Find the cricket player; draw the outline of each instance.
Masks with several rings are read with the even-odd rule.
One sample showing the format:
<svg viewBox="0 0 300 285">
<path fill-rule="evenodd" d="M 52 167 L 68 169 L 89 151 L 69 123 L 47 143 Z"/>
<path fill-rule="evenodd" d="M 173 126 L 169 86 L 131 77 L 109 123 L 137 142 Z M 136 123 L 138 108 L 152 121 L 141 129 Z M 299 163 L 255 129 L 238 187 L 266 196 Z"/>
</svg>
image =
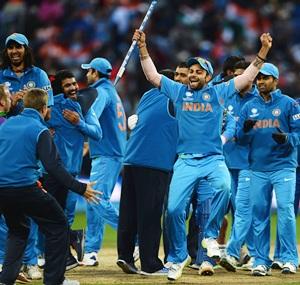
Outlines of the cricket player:
<svg viewBox="0 0 300 285">
<path fill-rule="evenodd" d="M 5 43 L 5 48 L 2 54 L 2 62 L 0 70 L 0 84 L 6 83 L 12 95 L 12 105 L 10 111 L 7 116 L 17 115 L 23 110 L 23 103 L 22 99 L 26 91 L 27 90 L 33 88 L 40 88 L 46 91 L 48 95 L 48 105 L 49 107 L 53 105 L 53 94 L 50 82 L 45 71 L 33 65 L 33 56 L 32 51 L 29 45 L 29 41 L 25 35 L 18 33 L 13 33 L 6 38 Z M 41 279 L 42 276 L 38 269 L 37 262 L 37 256 L 35 246 L 37 239 L 37 225 L 32 222 L 30 235 L 28 241 L 28 245 L 24 257 L 24 270 L 30 279 Z M 6 235 L 6 225 L 0 225 L 0 235 Z M 3 260 L 3 256 L 4 244 L 0 244 L 0 264 Z"/>
<path fill-rule="evenodd" d="M 100 140 L 89 139 L 89 144 L 90 156 L 92 160 L 92 167 L 90 177 L 91 181 L 98 181 L 94 188 L 104 193 L 103 194 L 101 201 L 98 205 L 87 205 L 87 227 L 84 264 L 88 266 L 94 266 L 98 265 L 98 259 L 97 254 L 101 247 L 104 233 L 104 224 L 107 223 L 117 230 L 118 220 L 118 213 L 114 206 L 110 203 L 110 198 L 120 172 L 124 156 L 126 139 L 126 118 L 123 106 L 115 88 L 109 79 L 112 69 L 111 63 L 104 58 L 95 58 L 89 63 L 80 66 L 87 71 L 86 75 L 89 86 L 97 89 L 98 94 L 96 99 L 91 108 L 94 110 L 101 126 L 104 137 Z"/>
<path fill-rule="evenodd" d="M 224 160 L 221 137 L 221 125 L 223 116 L 224 104 L 230 94 L 242 89 L 253 81 L 263 63 L 272 44 L 272 37 L 266 33 L 261 36 L 262 46 L 256 58 L 243 74 L 227 82 L 212 86 L 206 86 L 212 77 L 213 69 L 210 63 L 205 59 L 197 57 L 189 59 L 189 86 L 184 85 L 171 80 L 159 74 L 149 55 L 146 45 L 145 35 L 142 31 L 136 30 L 133 37 L 138 43 L 142 68 L 147 79 L 173 101 L 176 106 L 176 118 L 178 119 L 179 135 L 177 150 L 179 157 L 174 166 L 174 174 L 171 182 L 167 213 L 167 224 L 170 243 L 168 261 L 172 262 L 168 275 L 168 280 L 176 280 L 181 277 L 184 266 L 188 263 L 189 259 L 187 252 L 185 228 L 185 210 L 196 182 L 205 177 L 215 190 L 212 205 L 212 211 L 207 226 L 203 243 L 207 249 L 208 256 L 218 258 L 220 257 L 220 251 L 216 239 L 229 202 L 230 182 L 230 176 Z"/>
<path fill-rule="evenodd" d="M 53 175 L 64 185 L 82 195 L 89 201 L 98 203 L 100 192 L 91 189 L 92 183 L 86 184 L 76 181 L 63 167 L 48 129 L 44 123 L 48 113 L 47 107 L 48 96 L 45 90 L 34 88 L 26 92 L 24 99 L 25 110 L 20 114 L 11 118 L 0 127 L 0 210 L 4 217 L 8 227 L 8 234 L 5 257 L 2 272 L 0 276 L 0 283 L 9 285 L 14 284 L 22 265 L 22 259 L 30 229 L 30 217 L 38 224 L 41 230 L 46 235 L 45 256 L 46 260 L 44 272 L 44 284 L 80 285 L 78 281 L 67 281 L 64 277 L 67 251 L 69 245 L 68 238 L 69 232 L 65 215 L 55 199 L 44 190 L 38 181 L 40 175 L 39 168 L 40 161 L 46 170 Z"/>
<path fill-rule="evenodd" d="M 226 262 L 233 272 L 239 263 L 240 251 L 242 246 L 246 241 L 251 260 L 248 266 L 244 265 L 245 270 L 249 266 L 253 265 L 255 254 L 253 235 L 252 218 L 252 210 L 250 196 L 250 188 L 251 172 L 249 168 L 249 163 L 248 158 L 249 154 L 249 150 L 248 146 L 243 146 L 237 143 L 235 138 L 224 145 L 224 154 L 226 163 L 231 175 L 231 203 L 234 209 L 234 220 L 230 238 L 226 249 L 227 255 L 221 262 Z M 256 96 L 258 96 L 258 90 L 254 84 L 250 84 L 239 92 L 234 93 L 227 101 L 225 105 L 228 113 L 232 115 L 238 122 L 242 108 L 245 104 Z M 240 61 L 235 64 L 234 76 L 237 76 L 243 73 L 250 64 L 250 62 Z"/>
<path fill-rule="evenodd" d="M 294 205 L 297 159 L 297 147 L 300 143 L 300 108 L 298 102 L 283 94 L 277 87 L 279 76 L 278 68 L 270 63 L 265 63 L 258 74 L 256 83 L 260 96 L 253 98 L 243 107 L 238 125 L 238 139 L 241 144 L 249 145 L 250 150 L 249 155 L 250 168 L 252 172 L 251 183 L 251 196 L 253 207 L 254 242 L 256 251 L 254 266 L 252 272 L 253 276 L 263 276 L 270 275 L 270 267 L 272 263 L 269 257 L 270 249 L 270 212 L 273 188 L 276 194 L 278 223 L 277 228 L 280 245 L 278 257 L 283 263 L 282 274 L 294 274 L 298 265 L 298 259 L 296 237 L 296 229 Z"/>
<path fill-rule="evenodd" d="M 139 247 L 141 266 L 141 274 L 146 275 L 168 275 L 168 269 L 164 265 L 158 256 L 161 233 L 161 221 L 164 198 L 168 188 L 170 180 L 170 176 L 176 157 L 176 144 L 178 136 L 177 122 L 174 116 L 174 104 L 155 87 L 145 93 L 140 100 L 136 113 L 136 121 L 127 143 L 124 161 L 124 171 L 120 204 L 120 212 L 118 232 L 118 259 L 117 263 L 125 273 L 138 273 L 137 269 L 134 264 L 133 252 L 137 235 Z M 161 72 L 170 78 L 174 79 L 174 71 L 166 69 Z"/>
</svg>

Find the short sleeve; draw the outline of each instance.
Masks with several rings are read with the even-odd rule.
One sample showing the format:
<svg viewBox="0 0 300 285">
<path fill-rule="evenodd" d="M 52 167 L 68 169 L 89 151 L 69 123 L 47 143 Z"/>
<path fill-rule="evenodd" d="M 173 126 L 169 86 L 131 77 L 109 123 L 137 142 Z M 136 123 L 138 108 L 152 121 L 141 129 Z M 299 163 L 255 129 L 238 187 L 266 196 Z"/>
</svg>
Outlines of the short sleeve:
<svg viewBox="0 0 300 285">
<path fill-rule="evenodd" d="M 162 93 L 168 97 L 174 102 L 176 102 L 178 99 L 180 92 L 181 89 L 184 85 L 170 79 L 165 76 L 162 76 L 160 89 L 161 93 Z"/>
<path fill-rule="evenodd" d="M 221 105 L 225 105 L 224 104 L 231 95 L 237 92 L 238 92 L 235 87 L 234 80 L 232 79 L 230 80 L 213 86 L 214 89 L 218 97 L 218 99 Z"/>
<path fill-rule="evenodd" d="M 39 86 L 36 86 L 44 90 L 48 93 L 48 107 L 50 107 L 54 105 L 53 92 L 50 81 L 48 77 L 48 76 L 45 71 L 41 70 L 40 75 L 39 82 Z"/>
</svg>

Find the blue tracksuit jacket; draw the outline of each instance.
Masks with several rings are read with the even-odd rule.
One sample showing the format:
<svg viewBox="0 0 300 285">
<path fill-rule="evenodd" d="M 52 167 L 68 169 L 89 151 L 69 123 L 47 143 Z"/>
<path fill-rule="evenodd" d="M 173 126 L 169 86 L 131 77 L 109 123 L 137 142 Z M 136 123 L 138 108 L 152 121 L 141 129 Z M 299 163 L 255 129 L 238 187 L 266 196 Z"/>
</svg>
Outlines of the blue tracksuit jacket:
<svg viewBox="0 0 300 285">
<path fill-rule="evenodd" d="M 82 163 L 82 154 L 85 135 L 96 140 L 101 140 L 102 134 L 98 119 L 92 109 L 89 110 L 85 117 L 82 116 L 80 104 L 68 98 L 65 98 L 63 94 L 54 96 L 54 105 L 51 112 L 51 119 L 47 122 L 48 128 L 55 128 L 54 141 L 65 167 L 71 174 L 76 175 L 80 172 Z M 80 115 L 80 121 L 78 125 L 75 125 L 69 122 L 64 118 L 62 113 L 64 109 L 75 111 Z"/>
<path fill-rule="evenodd" d="M 273 171 L 285 168 L 293 168 L 297 167 L 297 147 L 300 143 L 300 110 L 299 103 L 280 92 L 279 88 L 271 93 L 271 100 L 267 103 L 260 95 L 251 100 L 243 107 L 238 125 L 238 139 L 241 144 L 250 144 L 250 150 L 249 157 L 250 169 L 256 171 Z M 277 128 L 288 134 L 288 142 L 282 145 L 275 142 L 272 138 L 272 133 L 278 132 Z M 246 119 L 258 120 L 257 122 L 252 130 L 247 133 L 244 133 L 243 126 Z"/>
<path fill-rule="evenodd" d="M 126 140 L 126 118 L 123 106 L 114 86 L 109 79 L 102 78 L 90 86 L 97 89 L 98 95 L 92 106 L 92 108 L 95 112 L 101 126 L 103 134 L 102 140 L 89 139 L 90 155 L 93 158 L 101 156 L 116 157 L 122 157 L 124 156 Z"/>
<path fill-rule="evenodd" d="M 226 143 L 223 147 L 226 165 L 227 165 L 229 169 L 248 169 L 249 167 L 248 156 L 249 150 L 247 146 L 243 146 L 236 143 L 236 137 Z M 229 96 L 225 104 L 228 113 L 234 117 L 237 122 L 239 121 L 241 111 L 243 107 L 249 100 L 253 99 L 253 97 L 258 96 L 258 90 L 254 85 L 253 88 L 242 97 L 237 92 Z"/>
</svg>

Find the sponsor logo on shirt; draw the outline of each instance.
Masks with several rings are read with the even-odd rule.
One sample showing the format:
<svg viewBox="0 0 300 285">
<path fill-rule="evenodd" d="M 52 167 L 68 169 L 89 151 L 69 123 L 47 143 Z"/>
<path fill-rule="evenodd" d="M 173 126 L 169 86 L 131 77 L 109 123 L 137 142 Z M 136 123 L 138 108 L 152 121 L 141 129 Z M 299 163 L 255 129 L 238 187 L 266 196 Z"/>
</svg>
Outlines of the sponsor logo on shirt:
<svg viewBox="0 0 300 285">
<path fill-rule="evenodd" d="M 182 107 L 182 111 L 200 112 L 213 112 L 213 111 L 212 107 L 210 103 L 187 102 L 183 102 Z"/>
<path fill-rule="evenodd" d="M 295 122 L 297 120 L 300 119 L 300 113 L 293 115 L 292 117 Z"/>
<path fill-rule="evenodd" d="M 188 90 L 185 94 L 185 96 L 183 98 L 184 101 L 190 101 L 194 100 L 193 96 L 193 92 L 189 91 Z"/>
<path fill-rule="evenodd" d="M 46 91 L 48 91 L 52 89 L 51 85 L 45 85 L 47 86 L 43 86 L 42 89 Z"/>
<path fill-rule="evenodd" d="M 281 114 L 281 110 L 279 109 L 276 109 L 272 110 L 272 115 L 276 117 L 277 117 Z"/>
<path fill-rule="evenodd" d="M 251 111 L 252 114 L 249 116 L 252 118 L 259 116 L 258 110 L 256 108 L 252 108 Z"/>
<path fill-rule="evenodd" d="M 255 129 L 258 128 L 280 128 L 280 124 L 278 119 L 265 119 L 263 120 L 258 120 L 255 125 L 254 127 Z"/>
</svg>

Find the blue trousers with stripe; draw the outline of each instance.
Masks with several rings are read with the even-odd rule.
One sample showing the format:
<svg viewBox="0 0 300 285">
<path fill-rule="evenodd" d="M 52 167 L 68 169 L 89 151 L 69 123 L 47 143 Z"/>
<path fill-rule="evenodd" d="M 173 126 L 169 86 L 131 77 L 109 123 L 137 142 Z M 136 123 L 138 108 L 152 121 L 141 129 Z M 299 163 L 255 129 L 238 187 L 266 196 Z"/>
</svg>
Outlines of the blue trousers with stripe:
<svg viewBox="0 0 300 285">
<path fill-rule="evenodd" d="M 238 173 L 238 181 L 236 193 L 234 206 L 235 210 L 234 215 L 234 221 L 233 226 L 231 231 L 231 235 L 227 247 L 227 254 L 236 258 L 239 259 L 240 255 L 240 250 L 244 243 L 247 243 L 249 253 L 251 257 L 255 257 L 255 252 L 253 235 L 252 214 L 252 201 L 250 198 L 250 194 L 251 170 L 240 170 L 234 173 Z"/>
<path fill-rule="evenodd" d="M 100 157 L 92 159 L 92 166 L 91 170 L 90 181 L 97 181 L 93 188 L 98 191 L 102 191 L 101 199 L 99 204 L 95 204 L 87 203 L 87 226 L 85 250 L 86 253 L 97 252 L 100 250 L 102 244 L 104 232 L 104 227 L 105 223 L 110 225 L 115 229 L 117 229 L 118 221 L 118 212 L 110 201 L 110 198 L 120 172 L 122 164 L 122 159 L 115 157 Z"/>
<path fill-rule="evenodd" d="M 270 249 L 270 214 L 273 188 L 275 192 L 277 204 L 277 221 L 278 239 L 280 244 L 279 253 L 279 260 L 284 263 L 289 262 L 297 266 L 298 266 L 298 257 L 296 239 L 296 226 L 294 210 L 295 185 L 296 177 L 296 169 L 283 169 L 278 171 L 262 172 L 252 171 L 251 190 L 251 198 L 253 202 L 253 216 L 254 238 L 254 243 L 256 251 L 256 256 L 254 266 L 261 265 L 270 266 L 272 262 L 269 257 Z"/>
<path fill-rule="evenodd" d="M 230 187 L 230 175 L 224 161 L 224 157 L 221 155 L 216 155 L 198 159 L 193 158 L 187 159 L 179 158 L 174 166 L 174 172 L 170 187 L 169 197 L 166 218 L 166 225 L 169 237 L 169 252 L 167 260 L 174 263 L 179 263 L 186 259 L 187 255 L 187 247 L 185 226 L 186 218 L 186 209 L 187 205 L 190 201 L 191 195 L 196 184 L 202 179 L 206 179 L 215 190 L 215 194 L 213 198 L 212 209 L 206 228 L 206 232 L 205 237 L 217 238 L 222 221 L 228 207 Z"/>
</svg>

